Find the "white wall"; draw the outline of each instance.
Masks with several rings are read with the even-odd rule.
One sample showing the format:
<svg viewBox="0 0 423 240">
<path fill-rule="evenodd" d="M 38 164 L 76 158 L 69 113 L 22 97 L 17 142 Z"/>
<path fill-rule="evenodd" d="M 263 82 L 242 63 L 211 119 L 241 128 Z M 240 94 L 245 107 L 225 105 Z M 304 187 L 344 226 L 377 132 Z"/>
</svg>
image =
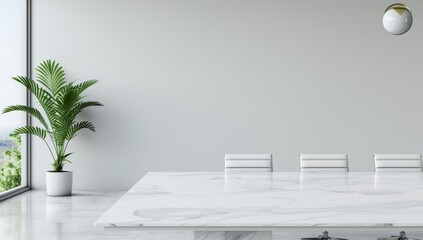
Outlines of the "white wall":
<svg viewBox="0 0 423 240">
<path fill-rule="evenodd" d="M 414 27 L 404 36 L 392 36 L 383 31 L 382 16 L 385 9 L 392 1 L 340 0 L 300 0 L 296 1 L 252 0 L 142 0 L 35 0 L 33 4 L 33 65 L 47 58 L 57 59 L 64 66 L 70 80 L 100 79 L 100 83 L 89 91 L 91 99 L 102 101 L 106 107 L 87 111 L 83 117 L 96 123 L 97 134 L 82 133 L 70 148 L 76 152 L 67 168 L 75 172 L 74 189 L 112 190 L 129 188 L 148 171 L 223 171 L 223 153 L 274 153 L 276 171 L 299 171 L 298 153 L 349 153 L 351 171 L 373 171 L 372 153 L 422 153 L 423 131 L 423 77 L 422 51 L 423 31 L 423 1 L 413 0 L 406 1 L 414 13 Z M 43 189 L 45 171 L 49 169 L 50 157 L 40 141 L 35 140 L 33 151 L 33 187 Z"/>
</svg>

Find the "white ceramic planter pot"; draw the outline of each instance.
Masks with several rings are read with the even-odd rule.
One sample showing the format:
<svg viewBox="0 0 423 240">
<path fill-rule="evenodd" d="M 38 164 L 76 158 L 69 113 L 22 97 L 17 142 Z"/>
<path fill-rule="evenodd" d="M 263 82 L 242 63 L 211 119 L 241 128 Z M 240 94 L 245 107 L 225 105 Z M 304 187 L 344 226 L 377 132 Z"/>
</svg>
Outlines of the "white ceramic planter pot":
<svg viewBox="0 0 423 240">
<path fill-rule="evenodd" d="M 72 191 L 72 184 L 73 174 L 71 171 L 57 172 L 52 171 L 48 171 L 47 173 L 46 171 L 46 187 L 47 195 L 52 196 L 67 196 L 71 195 Z"/>
</svg>

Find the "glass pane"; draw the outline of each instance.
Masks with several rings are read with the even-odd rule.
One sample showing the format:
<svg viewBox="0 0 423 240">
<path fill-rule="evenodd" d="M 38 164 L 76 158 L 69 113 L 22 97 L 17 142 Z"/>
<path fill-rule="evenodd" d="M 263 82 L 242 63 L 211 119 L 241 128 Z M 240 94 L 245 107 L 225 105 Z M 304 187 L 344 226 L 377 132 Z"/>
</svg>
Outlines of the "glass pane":
<svg viewBox="0 0 423 240">
<path fill-rule="evenodd" d="M 17 104 L 26 105 L 26 89 L 10 78 L 19 75 L 26 76 L 26 1 L 18 0 L 0 0 L 0 110 L 2 110 L 7 106 Z M 25 146 L 20 147 L 20 143 L 26 144 L 26 140 L 15 136 L 10 136 L 14 129 L 26 125 L 26 115 L 19 112 L 14 112 L 0 115 L 0 193 L 26 184 L 27 175 L 26 171 Z"/>
</svg>

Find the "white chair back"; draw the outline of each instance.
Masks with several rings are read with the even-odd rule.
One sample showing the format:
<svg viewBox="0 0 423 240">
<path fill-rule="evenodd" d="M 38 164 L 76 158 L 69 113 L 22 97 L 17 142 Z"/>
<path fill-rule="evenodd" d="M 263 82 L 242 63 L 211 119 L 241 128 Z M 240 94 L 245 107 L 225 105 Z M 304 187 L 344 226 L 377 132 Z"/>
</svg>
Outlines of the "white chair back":
<svg viewBox="0 0 423 240">
<path fill-rule="evenodd" d="M 251 171 L 258 172 L 273 172 L 272 154 L 225 154 L 225 172 Z"/>
<path fill-rule="evenodd" d="M 301 172 L 318 172 L 322 171 L 331 172 L 349 172 L 348 161 L 348 154 L 300 154 L 300 158 Z"/>
<path fill-rule="evenodd" d="M 374 154 L 375 170 L 377 172 L 392 172 L 390 171 L 399 172 L 422 172 L 422 165 L 421 154 Z"/>
</svg>

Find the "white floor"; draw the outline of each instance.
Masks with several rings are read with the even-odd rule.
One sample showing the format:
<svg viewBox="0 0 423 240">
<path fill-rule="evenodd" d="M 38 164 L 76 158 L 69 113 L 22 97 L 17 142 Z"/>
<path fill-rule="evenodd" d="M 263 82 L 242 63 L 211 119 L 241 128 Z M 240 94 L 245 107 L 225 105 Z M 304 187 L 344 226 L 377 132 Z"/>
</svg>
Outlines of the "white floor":
<svg viewBox="0 0 423 240">
<path fill-rule="evenodd" d="M 193 240 L 193 233 L 188 231 L 182 232 L 135 232 L 125 233 L 121 232 L 117 233 L 105 232 L 100 228 L 94 227 L 94 222 L 125 192 L 111 192 L 107 193 L 91 192 L 78 192 L 70 197 L 47 197 L 44 191 L 29 191 L 0 203 L 0 240 L 65 240 L 69 239 L 86 240 L 127 240 L 131 239 L 154 240 Z M 332 236 L 347 238 L 351 240 L 375 240 L 379 237 L 386 237 L 388 233 L 375 231 L 347 233 L 349 232 L 331 230 Z M 293 232 L 274 232 L 273 237 L 274 240 L 298 240 L 304 237 L 315 236 L 320 234 L 314 231 L 302 232 L 297 230 Z M 411 237 L 415 237 L 423 239 L 423 230 L 409 232 Z"/>
<path fill-rule="evenodd" d="M 47 197 L 44 191 L 30 191 L 25 193 L 4 201 L 0 203 L 0 240 L 30 240 L 34 239 L 45 240 L 65 240 L 69 239 L 88 240 L 96 239 L 107 240 L 135 239 L 150 240 L 193 240 L 193 234 L 189 232 L 165 232 L 117 233 L 104 232 L 101 228 L 94 227 L 94 223 L 124 192 L 99 193 L 95 192 L 78 192 L 70 197 Z"/>
</svg>

